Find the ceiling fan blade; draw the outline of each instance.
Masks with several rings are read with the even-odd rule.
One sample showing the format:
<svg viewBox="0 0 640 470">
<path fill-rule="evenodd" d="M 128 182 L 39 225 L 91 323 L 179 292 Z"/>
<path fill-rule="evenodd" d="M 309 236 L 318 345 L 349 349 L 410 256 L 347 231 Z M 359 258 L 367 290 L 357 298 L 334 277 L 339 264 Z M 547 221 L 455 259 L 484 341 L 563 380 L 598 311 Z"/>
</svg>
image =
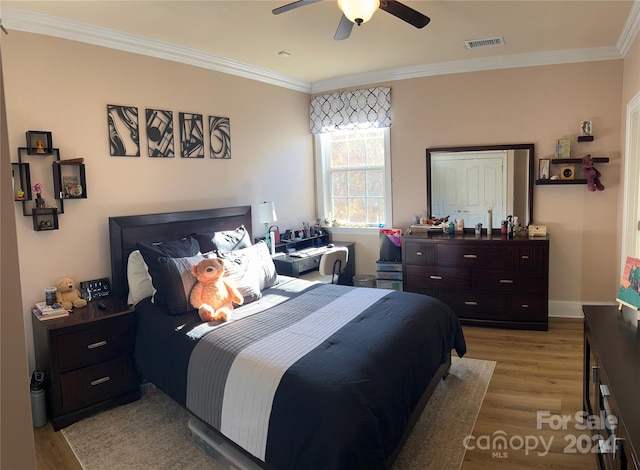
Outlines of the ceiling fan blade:
<svg viewBox="0 0 640 470">
<path fill-rule="evenodd" d="M 353 23 L 343 14 L 340 20 L 338 27 L 334 36 L 334 40 L 342 40 L 347 39 L 350 35 L 353 28 L 354 23 Z"/>
<path fill-rule="evenodd" d="M 274 9 L 272 11 L 273 15 L 277 15 L 291 10 L 300 7 L 304 6 L 321 1 L 322 0 L 299 0 Z"/>
<path fill-rule="evenodd" d="M 397 1 L 391 0 L 381 0 L 379 8 L 412 25 L 417 28 L 422 28 L 430 22 L 430 18 L 415 10 Z"/>
</svg>

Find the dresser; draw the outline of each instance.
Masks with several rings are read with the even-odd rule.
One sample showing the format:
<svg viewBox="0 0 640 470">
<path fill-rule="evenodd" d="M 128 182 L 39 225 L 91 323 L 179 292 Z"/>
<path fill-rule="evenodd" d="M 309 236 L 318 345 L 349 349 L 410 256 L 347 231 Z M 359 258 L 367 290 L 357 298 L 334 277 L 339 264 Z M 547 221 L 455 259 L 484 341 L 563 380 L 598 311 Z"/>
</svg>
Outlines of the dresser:
<svg viewBox="0 0 640 470">
<path fill-rule="evenodd" d="M 402 238 L 402 255 L 404 290 L 428 295 L 438 298 L 450 306 L 463 324 L 471 324 L 519 329 L 548 330 L 548 286 L 549 242 L 547 237 L 506 239 L 499 234 L 477 236 L 473 234 L 455 235 L 446 235 L 439 232 L 415 232 Z"/>
<path fill-rule="evenodd" d="M 617 306 L 595 305 L 584 305 L 584 365 L 583 394 L 584 412 L 590 419 L 592 429 L 583 432 L 590 433 L 600 470 L 640 470 L 640 408 L 638 401 L 640 386 L 640 331 L 636 320 L 637 312 L 633 312 L 631 317 L 618 311 Z M 615 426 L 606 424 L 615 422 Z"/>
<path fill-rule="evenodd" d="M 133 310 L 126 305 L 113 299 L 103 299 L 99 302 L 89 302 L 86 307 L 74 309 L 69 316 L 41 321 L 32 313 L 36 361 L 36 368 L 44 372 L 48 416 L 56 431 L 90 414 L 108 407 L 137 400 L 140 396 L 139 381 L 132 358 L 135 341 L 135 319 Z M 101 302 L 105 308 L 98 308 Z"/>
</svg>

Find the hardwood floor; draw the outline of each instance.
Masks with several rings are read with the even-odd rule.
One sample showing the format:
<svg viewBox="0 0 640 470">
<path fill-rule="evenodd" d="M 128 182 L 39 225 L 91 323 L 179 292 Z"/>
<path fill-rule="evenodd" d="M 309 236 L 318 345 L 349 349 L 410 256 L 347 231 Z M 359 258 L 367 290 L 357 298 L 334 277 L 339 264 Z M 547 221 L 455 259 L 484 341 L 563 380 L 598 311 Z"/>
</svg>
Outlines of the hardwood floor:
<svg viewBox="0 0 640 470">
<path fill-rule="evenodd" d="M 567 453 L 578 448 L 571 445 L 588 435 L 588 431 L 575 430 L 575 413 L 582 411 L 582 362 L 583 354 L 582 319 L 550 318 L 549 332 L 522 331 L 463 326 L 468 348 L 466 357 L 498 361 L 469 443 L 483 448 L 468 449 L 461 470 L 508 469 L 530 469 L 597 470 L 596 459 L 593 454 Z M 38 470 L 82 470 L 61 433 L 54 432 L 49 422 L 45 428 L 34 429 Z M 566 429 L 553 430 L 545 423 L 537 430 L 537 415 L 538 411 L 549 411 L 551 415 L 572 415 Z M 497 435 L 507 438 L 507 448 L 500 450 L 491 447 L 491 442 Z M 516 449 L 522 442 L 520 438 L 537 448 L 529 451 Z M 547 445 L 551 440 L 551 449 L 547 455 L 537 455 L 544 452 L 540 438 Z"/>
<path fill-rule="evenodd" d="M 575 414 L 582 412 L 583 319 L 550 318 L 548 332 L 504 330 L 475 327 L 463 327 L 469 353 L 465 357 L 498 361 L 472 434 L 476 449 L 468 449 L 461 470 L 508 469 L 539 469 L 560 468 L 564 470 L 597 470 L 597 463 L 595 454 L 580 452 L 581 445 L 593 446 L 589 431 L 576 429 Z M 547 417 L 551 418 L 555 415 L 570 415 L 565 428 L 559 425 L 557 430 L 551 429 L 551 425 L 543 421 L 538 426 L 538 412 L 548 411 Z M 500 449 L 490 444 L 498 436 L 506 437 L 507 447 Z M 541 438 L 550 450 L 546 456 Z"/>
</svg>

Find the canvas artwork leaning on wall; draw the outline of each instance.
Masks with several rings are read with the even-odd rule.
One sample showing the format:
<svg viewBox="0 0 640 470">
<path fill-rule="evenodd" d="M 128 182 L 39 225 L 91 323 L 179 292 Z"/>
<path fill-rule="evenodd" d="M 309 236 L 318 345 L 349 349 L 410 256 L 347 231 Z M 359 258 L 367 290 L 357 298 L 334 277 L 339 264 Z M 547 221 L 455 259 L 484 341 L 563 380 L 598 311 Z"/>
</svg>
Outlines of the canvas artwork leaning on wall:
<svg viewBox="0 0 640 470">
<path fill-rule="evenodd" d="M 631 257 L 627 257 L 622 277 L 617 300 L 618 301 L 628 306 L 636 309 L 640 309 L 640 294 L 639 290 L 640 286 L 640 259 Z"/>
</svg>

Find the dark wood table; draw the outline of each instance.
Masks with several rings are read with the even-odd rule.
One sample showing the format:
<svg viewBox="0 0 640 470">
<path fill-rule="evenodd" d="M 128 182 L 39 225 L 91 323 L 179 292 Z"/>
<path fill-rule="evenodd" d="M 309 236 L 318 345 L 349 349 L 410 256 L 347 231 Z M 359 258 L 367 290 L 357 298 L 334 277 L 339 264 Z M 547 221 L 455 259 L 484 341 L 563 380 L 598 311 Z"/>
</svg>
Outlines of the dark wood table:
<svg viewBox="0 0 640 470">
<path fill-rule="evenodd" d="M 598 454 L 600 468 L 631 469 L 640 469 L 640 377 L 640 330 L 636 320 L 637 312 L 627 312 L 623 315 L 616 306 L 584 305 L 583 310 L 585 317 L 584 329 L 585 339 L 584 376 L 584 411 L 590 415 L 610 414 L 617 419 L 618 425 L 615 431 L 615 438 L 619 439 L 617 452 L 609 454 Z M 607 436 L 606 430 L 594 429 L 592 434 L 601 434 L 606 440 Z"/>
</svg>

